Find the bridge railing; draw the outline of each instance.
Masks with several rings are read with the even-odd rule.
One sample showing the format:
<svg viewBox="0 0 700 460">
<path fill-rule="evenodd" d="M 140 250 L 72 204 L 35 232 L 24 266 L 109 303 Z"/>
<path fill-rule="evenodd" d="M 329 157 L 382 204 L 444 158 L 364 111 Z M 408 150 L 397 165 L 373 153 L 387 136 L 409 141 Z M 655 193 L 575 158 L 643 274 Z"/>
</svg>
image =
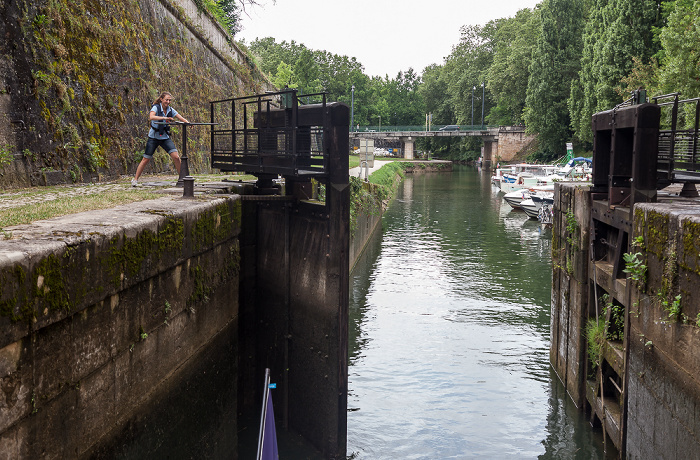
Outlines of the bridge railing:
<svg viewBox="0 0 700 460">
<path fill-rule="evenodd" d="M 351 129 L 351 133 L 356 132 L 362 133 L 371 132 L 405 132 L 412 131 L 423 132 L 428 131 L 425 125 L 374 125 L 372 126 L 360 126 L 359 128 Z M 490 128 L 494 128 L 494 126 L 482 125 L 459 125 L 459 131 L 479 131 L 486 130 Z M 447 126 L 458 126 L 456 125 L 434 125 L 430 127 L 430 132 L 438 132 Z M 457 131 L 457 129 L 447 129 L 447 131 Z"/>
</svg>

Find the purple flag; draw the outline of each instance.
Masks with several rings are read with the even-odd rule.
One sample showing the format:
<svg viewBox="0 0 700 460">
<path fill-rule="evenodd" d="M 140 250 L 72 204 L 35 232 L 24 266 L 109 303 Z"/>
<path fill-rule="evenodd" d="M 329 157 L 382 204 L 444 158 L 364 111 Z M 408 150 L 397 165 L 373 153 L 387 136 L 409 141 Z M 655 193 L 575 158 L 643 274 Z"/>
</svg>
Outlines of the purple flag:
<svg viewBox="0 0 700 460">
<path fill-rule="evenodd" d="M 268 390 L 268 398 L 265 416 L 264 434 L 262 451 L 261 460 L 278 460 L 278 451 L 273 407 L 272 400 L 272 392 Z"/>
</svg>

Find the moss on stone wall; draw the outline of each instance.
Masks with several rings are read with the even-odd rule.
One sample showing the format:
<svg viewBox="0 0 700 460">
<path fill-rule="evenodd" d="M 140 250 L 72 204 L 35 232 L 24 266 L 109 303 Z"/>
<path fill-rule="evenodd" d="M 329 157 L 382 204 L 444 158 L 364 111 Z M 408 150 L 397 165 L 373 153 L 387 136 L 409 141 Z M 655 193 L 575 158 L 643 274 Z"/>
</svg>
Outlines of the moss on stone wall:
<svg viewBox="0 0 700 460">
<path fill-rule="evenodd" d="M 207 210 L 198 212 L 194 221 L 187 225 L 183 218 L 174 216 L 168 211 L 153 210 L 148 213 L 165 217 L 158 220 L 157 227 L 143 228 L 134 235 L 123 232 L 107 240 L 93 240 L 93 234 L 75 244 L 69 244 L 59 251 L 53 249 L 42 256 L 29 258 L 38 259 L 27 267 L 19 262 L 0 269 L 0 317 L 10 318 L 14 322 L 20 321 L 29 323 L 55 312 L 71 312 L 101 298 L 105 291 L 117 292 L 127 285 L 142 281 L 150 274 L 182 261 L 194 249 L 196 253 L 205 250 L 227 251 L 225 265 L 215 273 L 209 273 L 209 268 L 198 268 L 196 262 L 190 270 L 194 289 L 191 302 L 205 300 L 213 289 L 240 272 L 240 249 L 235 236 L 241 222 L 241 201 L 222 200 L 223 202 Z M 231 244 L 219 244 L 227 241 Z"/>
<path fill-rule="evenodd" d="M 700 275 L 700 223 L 689 220 L 684 220 L 682 226 L 682 235 L 683 253 L 679 260 L 682 268 Z"/>
<path fill-rule="evenodd" d="M 168 218 L 157 233 L 145 229 L 134 238 L 119 238 L 113 239 L 110 249 L 107 269 L 111 276 L 112 281 L 115 287 L 119 287 L 123 276 L 135 276 L 142 270 L 144 262 L 148 260 L 155 262 L 161 259 L 164 253 L 169 252 L 177 253 L 181 252 L 184 245 L 184 222 L 180 219 Z"/>
<path fill-rule="evenodd" d="M 647 252 L 651 253 L 662 259 L 663 257 L 664 249 L 668 246 L 669 232 L 669 217 L 667 214 L 663 214 L 653 211 L 648 211 L 646 217 L 646 234 L 644 239 Z"/>
<path fill-rule="evenodd" d="M 238 214 L 238 221 L 235 216 L 231 214 L 228 203 L 225 202 L 202 214 L 195 224 L 192 231 L 192 239 L 193 247 L 197 250 L 206 245 L 210 245 L 227 237 L 236 223 L 240 226 L 240 211 Z M 240 210 L 240 201 L 234 204 Z"/>
<path fill-rule="evenodd" d="M 31 174 L 32 184 L 40 184 L 45 171 L 58 171 L 70 180 L 78 181 L 97 176 L 115 176 L 133 171 L 143 152 L 148 127 L 147 114 L 155 98 L 164 90 L 174 95 L 173 106 L 191 121 L 209 121 L 209 101 L 260 91 L 257 70 L 213 52 L 211 45 L 192 34 L 197 31 L 182 11 L 167 0 L 125 0 L 114 2 L 91 0 L 19 0 L 5 7 L 6 13 L 0 23 L 0 32 L 9 39 L 0 48 L 0 52 L 11 57 L 13 71 L 0 72 L 16 112 L 20 114 L 27 129 L 19 134 L 16 151 L 28 152 L 22 160 Z M 195 172 L 208 171 L 208 129 L 188 129 L 188 152 L 190 171 Z M 161 152 L 154 166 L 160 168 L 170 167 L 165 154 Z M 180 147 L 181 135 L 174 129 L 174 141 Z"/>
<path fill-rule="evenodd" d="M 187 305 L 191 307 L 196 303 L 209 300 L 209 296 L 219 288 L 223 284 L 229 281 L 240 273 L 240 263 L 241 259 L 239 242 L 235 241 L 228 249 L 227 264 L 215 273 L 209 273 L 198 264 L 194 264 L 190 267 L 189 274 L 193 284 L 192 292 L 187 301 Z"/>
</svg>

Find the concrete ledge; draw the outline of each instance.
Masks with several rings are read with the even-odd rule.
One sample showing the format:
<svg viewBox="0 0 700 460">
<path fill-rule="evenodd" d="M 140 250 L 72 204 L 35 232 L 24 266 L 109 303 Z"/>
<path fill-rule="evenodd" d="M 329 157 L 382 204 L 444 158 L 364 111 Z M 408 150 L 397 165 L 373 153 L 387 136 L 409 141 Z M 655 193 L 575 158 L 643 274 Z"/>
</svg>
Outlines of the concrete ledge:
<svg viewBox="0 0 700 460">
<path fill-rule="evenodd" d="M 240 199 L 230 197 L 190 200 L 166 197 L 155 200 L 134 203 L 107 210 L 86 212 L 5 229 L 13 235 L 11 240 L 0 240 L 0 278 L 3 288 L 0 294 L 0 348 L 15 341 L 26 334 L 28 325 L 35 331 L 105 299 L 186 259 L 210 249 L 221 242 L 237 235 L 240 230 Z"/>
<path fill-rule="evenodd" d="M 167 197 L 102 211 L 83 213 L 11 228 L 13 239 L 0 241 L 0 274 L 2 280 L 0 332 L 0 450 L 11 458 L 74 457 L 110 444 L 115 434 L 122 432 L 128 423 L 139 432 L 138 414 L 143 406 L 166 395 L 173 381 L 188 378 L 184 369 L 226 329 L 237 330 L 240 253 L 238 241 L 241 215 L 240 200 L 237 196 L 188 200 Z M 187 430 L 190 422 L 184 417 L 171 423 L 173 430 Z"/>
</svg>

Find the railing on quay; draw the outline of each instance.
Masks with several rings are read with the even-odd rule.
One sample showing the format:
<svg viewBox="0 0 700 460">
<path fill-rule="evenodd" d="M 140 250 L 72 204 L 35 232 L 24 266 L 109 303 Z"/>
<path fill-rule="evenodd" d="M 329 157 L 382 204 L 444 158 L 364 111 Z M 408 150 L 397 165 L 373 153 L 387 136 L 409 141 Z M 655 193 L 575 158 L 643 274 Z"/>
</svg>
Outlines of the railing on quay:
<svg viewBox="0 0 700 460">
<path fill-rule="evenodd" d="M 661 114 L 659 128 L 657 168 L 657 175 L 659 186 L 664 186 L 674 182 L 695 183 L 700 183 L 700 160 L 698 156 L 698 136 L 700 120 L 700 98 L 696 98 L 681 100 L 679 92 L 652 97 L 652 101 L 661 108 Z"/>
</svg>

